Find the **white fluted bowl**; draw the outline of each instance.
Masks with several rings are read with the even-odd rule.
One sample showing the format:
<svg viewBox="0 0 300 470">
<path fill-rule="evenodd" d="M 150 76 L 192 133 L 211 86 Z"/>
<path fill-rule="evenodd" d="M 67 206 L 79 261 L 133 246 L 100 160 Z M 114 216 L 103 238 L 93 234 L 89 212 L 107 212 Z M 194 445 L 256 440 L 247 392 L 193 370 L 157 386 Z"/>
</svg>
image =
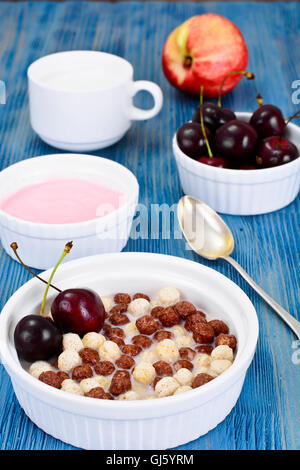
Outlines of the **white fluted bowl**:
<svg viewBox="0 0 300 470">
<path fill-rule="evenodd" d="M 173 151 L 179 174 L 181 185 L 184 193 L 201 200 L 218 212 L 235 215 L 253 215 L 271 212 L 283 208 L 294 200 L 298 194 L 300 186 L 300 158 L 283 165 L 277 167 L 255 170 L 237 170 L 217 168 L 200 163 L 184 154 L 179 148 L 175 134 L 173 140 Z M 287 138 L 291 140 L 300 152 L 300 128 L 293 123 L 289 123 L 287 127 Z M 236 112 L 237 118 L 248 122 L 252 113 L 244 112 Z"/>
<path fill-rule="evenodd" d="M 258 336 L 258 320 L 254 307 L 244 292 L 234 283 L 216 271 L 197 263 L 183 259 L 164 255 L 144 253 L 120 253 L 94 256 L 66 263 L 56 273 L 55 284 L 63 289 L 72 287 L 87 286 L 98 291 L 102 295 L 110 295 L 116 292 L 143 292 L 153 295 L 163 286 L 170 285 L 178 287 L 186 297 L 207 313 L 227 322 L 238 341 L 237 353 L 233 365 L 221 375 L 204 386 L 185 393 L 164 398 L 132 401 L 102 400 L 73 395 L 53 388 L 35 379 L 20 366 L 14 345 L 13 336 L 15 327 L 20 318 L 26 315 L 39 312 L 44 285 L 36 279 L 29 281 L 14 294 L 5 306 L 0 317 L 0 353 L 3 364 L 11 378 L 14 390 L 21 406 L 27 415 L 38 427 L 58 439 L 84 449 L 126 450 L 141 449 L 163 449 L 180 445 L 195 439 L 213 429 L 230 413 L 240 394 L 247 370 L 253 358 Z M 43 274 L 44 279 L 51 275 L 49 271 Z"/>
<path fill-rule="evenodd" d="M 48 179 L 53 176 L 67 178 L 82 178 L 96 182 L 123 192 L 126 197 L 126 202 L 117 209 L 107 215 L 84 222 L 64 224 L 55 224 L 33 223 L 10 215 L 0 209 L 0 232 L 2 245 L 9 255 L 15 259 L 10 244 L 15 241 L 18 243 L 20 256 L 27 265 L 38 269 L 47 269 L 54 265 L 66 242 L 72 240 L 74 245 L 67 259 L 71 260 L 90 255 L 102 253 L 117 252 L 121 251 L 128 241 L 133 218 L 138 200 L 139 186 L 135 176 L 124 166 L 105 158 L 81 154 L 54 154 L 25 160 L 10 166 L 0 172 L 0 199 L 27 185 L 40 182 Z"/>
</svg>

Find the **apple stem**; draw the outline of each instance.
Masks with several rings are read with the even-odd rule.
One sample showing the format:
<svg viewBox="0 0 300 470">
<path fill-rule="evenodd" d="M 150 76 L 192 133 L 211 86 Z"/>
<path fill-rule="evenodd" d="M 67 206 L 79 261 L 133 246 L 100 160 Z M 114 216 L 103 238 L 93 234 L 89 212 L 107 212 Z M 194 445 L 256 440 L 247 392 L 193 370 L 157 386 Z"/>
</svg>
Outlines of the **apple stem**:
<svg viewBox="0 0 300 470">
<path fill-rule="evenodd" d="M 203 93 L 204 89 L 203 85 L 201 85 L 200 92 L 200 120 L 202 132 L 205 139 L 206 144 L 208 152 L 209 157 L 212 158 L 213 158 L 213 154 L 211 150 L 211 149 L 207 136 L 204 124 L 203 113 Z"/>
<path fill-rule="evenodd" d="M 21 259 L 18 253 L 17 252 L 18 248 L 18 244 L 16 242 L 12 242 L 10 246 L 14 252 L 15 255 L 18 260 L 23 267 L 30 273 L 35 277 L 44 283 L 47 284 L 47 281 L 42 278 L 28 268 Z M 59 292 L 61 292 L 61 290 L 53 285 L 51 283 L 50 286 L 51 287 Z"/>
<path fill-rule="evenodd" d="M 46 288 L 43 299 L 41 308 L 40 315 L 43 316 L 44 310 L 45 305 L 48 292 L 50 285 L 51 282 L 58 267 L 64 258 L 70 251 L 71 250 L 73 245 L 72 241 L 66 244 L 63 252 L 55 266 L 51 274 L 48 282 Z"/>
<path fill-rule="evenodd" d="M 223 88 L 225 82 L 230 76 L 235 75 L 237 74 L 242 75 L 248 79 L 249 80 L 251 80 L 255 78 L 255 75 L 252 73 L 247 71 L 241 70 L 243 71 L 238 70 L 237 71 L 233 71 L 227 74 L 222 81 L 219 88 L 218 105 L 220 107 L 222 106 L 221 101 L 222 88 Z"/>
<path fill-rule="evenodd" d="M 261 107 L 263 106 L 263 99 L 260 93 L 258 93 L 256 97 L 256 100 L 260 108 Z"/>
</svg>

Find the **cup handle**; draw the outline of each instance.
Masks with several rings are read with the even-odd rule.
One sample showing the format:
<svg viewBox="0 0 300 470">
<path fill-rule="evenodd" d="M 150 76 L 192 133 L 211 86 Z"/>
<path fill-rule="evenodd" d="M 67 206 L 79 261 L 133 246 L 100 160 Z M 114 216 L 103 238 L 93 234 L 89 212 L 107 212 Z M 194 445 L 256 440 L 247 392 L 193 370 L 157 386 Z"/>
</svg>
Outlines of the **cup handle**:
<svg viewBox="0 0 300 470">
<path fill-rule="evenodd" d="M 163 95 L 161 90 L 159 86 L 153 82 L 147 81 L 137 81 L 133 82 L 131 90 L 132 99 L 137 92 L 142 90 L 147 91 L 153 96 L 154 100 L 154 105 L 152 109 L 146 110 L 141 109 L 136 107 L 132 105 L 129 110 L 129 116 L 130 120 L 146 120 L 151 118 L 158 114 L 162 107 L 163 101 Z"/>
</svg>

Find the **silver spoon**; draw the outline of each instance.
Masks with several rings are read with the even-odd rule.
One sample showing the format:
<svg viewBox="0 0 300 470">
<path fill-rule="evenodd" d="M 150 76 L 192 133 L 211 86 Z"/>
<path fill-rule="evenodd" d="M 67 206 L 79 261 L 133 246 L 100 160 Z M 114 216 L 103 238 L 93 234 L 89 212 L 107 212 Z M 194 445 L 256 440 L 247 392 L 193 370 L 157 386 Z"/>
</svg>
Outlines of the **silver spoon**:
<svg viewBox="0 0 300 470">
<path fill-rule="evenodd" d="M 211 260 L 222 259 L 232 265 L 249 284 L 273 309 L 287 324 L 295 333 L 300 340 L 300 322 L 298 321 L 285 310 L 257 285 L 241 266 L 230 256 L 234 248 L 234 238 L 229 228 L 220 216 L 206 204 L 189 196 L 184 196 L 179 201 L 177 211 L 178 218 L 180 226 L 186 240 L 190 246 L 195 252 L 203 257 Z"/>
</svg>

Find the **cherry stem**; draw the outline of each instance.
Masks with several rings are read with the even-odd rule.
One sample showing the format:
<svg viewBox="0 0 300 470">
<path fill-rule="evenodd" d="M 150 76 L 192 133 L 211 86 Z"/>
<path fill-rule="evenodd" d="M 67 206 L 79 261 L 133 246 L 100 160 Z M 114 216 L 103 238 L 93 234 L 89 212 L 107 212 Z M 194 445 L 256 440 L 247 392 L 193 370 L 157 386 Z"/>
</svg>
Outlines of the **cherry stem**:
<svg viewBox="0 0 300 470">
<path fill-rule="evenodd" d="M 44 295 L 40 313 L 41 316 L 43 316 L 46 300 L 48 292 L 50 285 L 51 282 L 58 267 L 64 258 L 70 251 L 71 250 L 73 245 L 72 241 L 66 244 L 63 252 L 55 266 L 51 274 L 48 282 L 46 288 Z"/>
<path fill-rule="evenodd" d="M 289 122 L 299 115 L 300 111 L 299 109 L 298 111 L 293 114 L 293 115 L 288 118 L 285 124 L 285 126 L 287 126 Z"/>
<path fill-rule="evenodd" d="M 235 75 L 237 74 L 242 75 L 248 79 L 249 80 L 251 80 L 255 78 L 255 75 L 252 73 L 247 71 L 241 70 L 243 71 L 238 70 L 237 71 L 233 71 L 227 74 L 222 81 L 219 88 L 218 105 L 220 107 L 222 106 L 221 101 L 222 88 L 223 88 L 225 82 L 230 76 Z"/>
<path fill-rule="evenodd" d="M 263 106 L 263 99 L 260 93 L 258 93 L 256 97 L 256 100 L 260 108 L 261 107 Z"/>
<path fill-rule="evenodd" d="M 23 262 L 20 257 L 18 253 L 17 254 L 18 245 L 16 242 L 12 242 L 10 246 L 14 252 L 15 255 L 18 260 L 23 267 L 30 273 L 35 277 L 44 283 L 47 284 L 47 281 L 42 278 L 28 268 Z M 51 283 L 50 286 L 51 287 L 59 292 L 61 292 L 61 290 L 53 285 Z"/>
<path fill-rule="evenodd" d="M 203 113 L 203 91 L 204 89 L 203 84 L 200 89 L 200 118 L 201 128 L 203 135 L 204 136 L 208 152 L 209 157 L 213 159 L 213 155 L 210 146 L 207 136 L 204 124 Z"/>
</svg>

